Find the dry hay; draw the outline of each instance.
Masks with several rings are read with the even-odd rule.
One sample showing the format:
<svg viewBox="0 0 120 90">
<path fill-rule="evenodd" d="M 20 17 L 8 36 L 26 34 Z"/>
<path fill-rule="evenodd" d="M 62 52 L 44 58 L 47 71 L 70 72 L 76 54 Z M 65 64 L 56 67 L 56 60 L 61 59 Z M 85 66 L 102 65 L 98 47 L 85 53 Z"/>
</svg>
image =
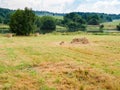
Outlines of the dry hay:
<svg viewBox="0 0 120 90">
<path fill-rule="evenodd" d="M 71 42 L 71 44 L 88 44 L 89 42 L 89 40 L 85 37 L 81 38 L 74 38 Z"/>
<path fill-rule="evenodd" d="M 35 33 L 35 35 L 36 37 L 40 35 L 40 33 Z"/>
<path fill-rule="evenodd" d="M 49 85 L 52 85 L 58 89 L 56 90 L 81 90 L 79 89 L 84 88 L 86 90 L 97 90 L 99 87 L 99 89 L 103 89 L 116 90 L 120 84 L 115 77 L 98 70 L 87 66 L 83 66 L 82 64 L 78 64 L 72 61 L 66 62 L 68 61 L 64 61 L 55 63 L 50 62 L 46 62 L 41 64 L 36 67 L 32 68 L 36 71 L 40 73 L 40 75 L 43 75 L 48 74 L 53 76 L 49 76 L 51 77 L 46 79 L 46 83 Z M 60 80 L 59 83 L 55 84 L 54 80 L 56 79 L 56 76 L 62 77 L 61 78 Z"/>
<path fill-rule="evenodd" d="M 13 36 L 13 34 L 11 33 L 9 33 L 5 35 L 5 37 L 12 38 Z"/>
<path fill-rule="evenodd" d="M 58 44 L 61 45 L 62 45 L 66 42 L 62 41 Z"/>
</svg>

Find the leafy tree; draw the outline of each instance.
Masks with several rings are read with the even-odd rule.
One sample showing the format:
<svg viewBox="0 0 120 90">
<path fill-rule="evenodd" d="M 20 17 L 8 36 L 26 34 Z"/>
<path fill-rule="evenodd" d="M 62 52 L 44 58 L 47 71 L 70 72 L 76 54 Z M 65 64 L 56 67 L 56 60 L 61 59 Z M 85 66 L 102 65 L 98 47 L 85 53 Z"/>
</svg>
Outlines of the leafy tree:
<svg viewBox="0 0 120 90">
<path fill-rule="evenodd" d="M 41 27 L 41 18 L 37 16 L 36 17 L 35 24 L 37 27 Z"/>
<path fill-rule="evenodd" d="M 96 14 L 94 14 L 88 17 L 88 24 L 91 25 L 99 25 L 100 19 L 98 15 Z"/>
<path fill-rule="evenodd" d="M 23 10 L 18 9 L 11 17 L 10 24 L 10 31 L 14 33 L 16 33 L 16 35 L 27 35 L 25 36 L 30 35 L 30 32 L 31 34 L 34 30 L 35 15 L 32 11 L 31 9 L 26 8 Z"/>
<path fill-rule="evenodd" d="M 79 15 L 75 13 L 68 13 L 70 14 L 66 14 L 64 17 L 64 23 L 68 28 L 69 31 L 74 31 L 83 30 L 84 28 L 84 31 L 86 27 L 84 26 L 86 25 L 82 25 L 86 23 L 84 19 Z"/>
<path fill-rule="evenodd" d="M 48 33 L 54 31 L 56 29 L 56 25 L 55 20 L 53 17 L 49 16 L 45 16 L 41 17 L 41 27 L 40 28 L 43 33 Z"/>
<path fill-rule="evenodd" d="M 89 25 L 99 25 L 99 20 L 95 19 L 96 18 L 91 18 L 88 22 Z"/>
<path fill-rule="evenodd" d="M 68 30 L 72 32 L 77 31 L 78 27 L 79 27 L 78 23 L 74 22 L 69 22 L 67 26 L 68 26 Z"/>
</svg>

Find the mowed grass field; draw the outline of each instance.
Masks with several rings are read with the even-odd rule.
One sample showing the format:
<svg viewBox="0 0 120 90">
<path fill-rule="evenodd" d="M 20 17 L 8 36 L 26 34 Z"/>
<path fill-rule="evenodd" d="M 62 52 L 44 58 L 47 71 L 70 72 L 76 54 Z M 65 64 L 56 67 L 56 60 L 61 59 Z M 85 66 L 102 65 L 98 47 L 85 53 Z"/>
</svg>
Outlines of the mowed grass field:
<svg viewBox="0 0 120 90">
<path fill-rule="evenodd" d="M 0 39 L 0 90 L 120 90 L 120 36 L 94 35 L 57 35 L 47 34 L 45 35 L 41 35 L 37 37 L 32 36 L 26 37 L 14 37 L 10 38 L 4 37 L 1 34 Z M 85 45 L 81 44 L 70 44 L 73 38 L 79 38 L 82 37 L 86 37 L 89 41 L 91 43 Z M 66 42 L 62 45 L 58 45 L 62 41 Z"/>
</svg>

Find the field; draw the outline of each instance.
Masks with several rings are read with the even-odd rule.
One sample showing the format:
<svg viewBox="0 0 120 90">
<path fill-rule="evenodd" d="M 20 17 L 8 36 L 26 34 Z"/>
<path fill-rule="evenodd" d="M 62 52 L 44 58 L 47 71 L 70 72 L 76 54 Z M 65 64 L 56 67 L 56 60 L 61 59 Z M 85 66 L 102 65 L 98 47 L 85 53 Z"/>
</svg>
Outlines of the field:
<svg viewBox="0 0 120 90">
<path fill-rule="evenodd" d="M 109 30 L 115 30 L 117 25 L 119 25 L 120 21 L 120 20 L 115 20 L 112 22 L 108 22 L 102 23 L 105 27 L 104 26 L 105 31 L 106 29 Z"/>
<path fill-rule="evenodd" d="M 85 35 L 87 34 L 81 35 L 59 35 L 48 34 L 44 35 L 41 35 L 37 37 L 32 36 L 26 37 L 13 37 L 11 38 L 3 37 L 3 35 L 0 36 L 0 90 L 120 90 L 120 36 L 105 35 L 99 36 L 101 35 Z M 85 37 L 89 40 L 90 44 L 72 44 L 70 43 L 72 39 L 78 37 Z M 62 45 L 58 45 L 62 41 L 66 42 Z"/>
<path fill-rule="evenodd" d="M 8 29 L 9 27 L 9 26 L 4 24 L 0 24 L 0 29 Z"/>
<path fill-rule="evenodd" d="M 63 16 L 52 16 L 56 19 L 60 19 L 63 20 Z"/>
</svg>

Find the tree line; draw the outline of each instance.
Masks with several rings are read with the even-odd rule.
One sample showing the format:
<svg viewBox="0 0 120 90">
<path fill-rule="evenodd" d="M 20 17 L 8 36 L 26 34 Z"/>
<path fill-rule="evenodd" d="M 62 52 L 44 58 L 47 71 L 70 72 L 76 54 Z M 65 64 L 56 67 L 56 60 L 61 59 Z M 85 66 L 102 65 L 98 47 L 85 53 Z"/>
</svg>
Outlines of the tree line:
<svg viewBox="0 0 120 90">
<path fill-rule="evenodd" d="M 87 14 L 81 15 L 80 14 L 80 13 L 75 12 L 69 13 L 65 15 L 64 14 L 64 18 L 63 20 L 59 19 L 56 19 L 50 16 L 43 16 L 41 17 L 37 16 L 33 10 L 28 8 L 23 9 L 25 10 L 21 10 L 19 9 L 15 11 L 11 14 L 10 15 L 9 22 L 10 30 L 12 33 L 16 33 L 16 35 L 26 35 L 26 36 L 31 34 L 32 33 L 38 32 L 43 33 L 48 33 L 53 31 L 56 30 L 56 25 L 63 26 L 67 28 L 68 30 L 68 31 L 72 32 L 80 30 L 81 31 L 86 31 L 87 24 L 88 25 L 99 25 L 101 32 L 104 27 L 104 25 L 100 25 L 101 21 L 102 23 L 105 17 L 102 16 L 94 13 L 95 14 L 85 15 Z M 109 17 L 107 17 L 108 22 L 113 20 Z M 118 31 L 120 26 L 120 25 L 117 25 Z"/>
<path fill-rule="evenodd" d="M 98 13 L 91 13 L 77 12 L 73 12 L 77 14 L 78 14 L 84 19 L 88 22 L 90 17 L 95 16 L 93 15 L 97 15 L 100 19 L 99 20 L 99 22 L 106 22 L 116 19 L 120 19 L 120 14 L 112 14 Z M 0 8 L 0 23 L 8 24 L 10 21 L 10 15 L 16 11 L 17 10 L 13 10 L 2 8 Z M 32 11 L 38 16 L 46 16 L 44 15 L 53 16 L 64 16 L 68 13 L 56 13 L 44 11 Z"/>
</svg>

